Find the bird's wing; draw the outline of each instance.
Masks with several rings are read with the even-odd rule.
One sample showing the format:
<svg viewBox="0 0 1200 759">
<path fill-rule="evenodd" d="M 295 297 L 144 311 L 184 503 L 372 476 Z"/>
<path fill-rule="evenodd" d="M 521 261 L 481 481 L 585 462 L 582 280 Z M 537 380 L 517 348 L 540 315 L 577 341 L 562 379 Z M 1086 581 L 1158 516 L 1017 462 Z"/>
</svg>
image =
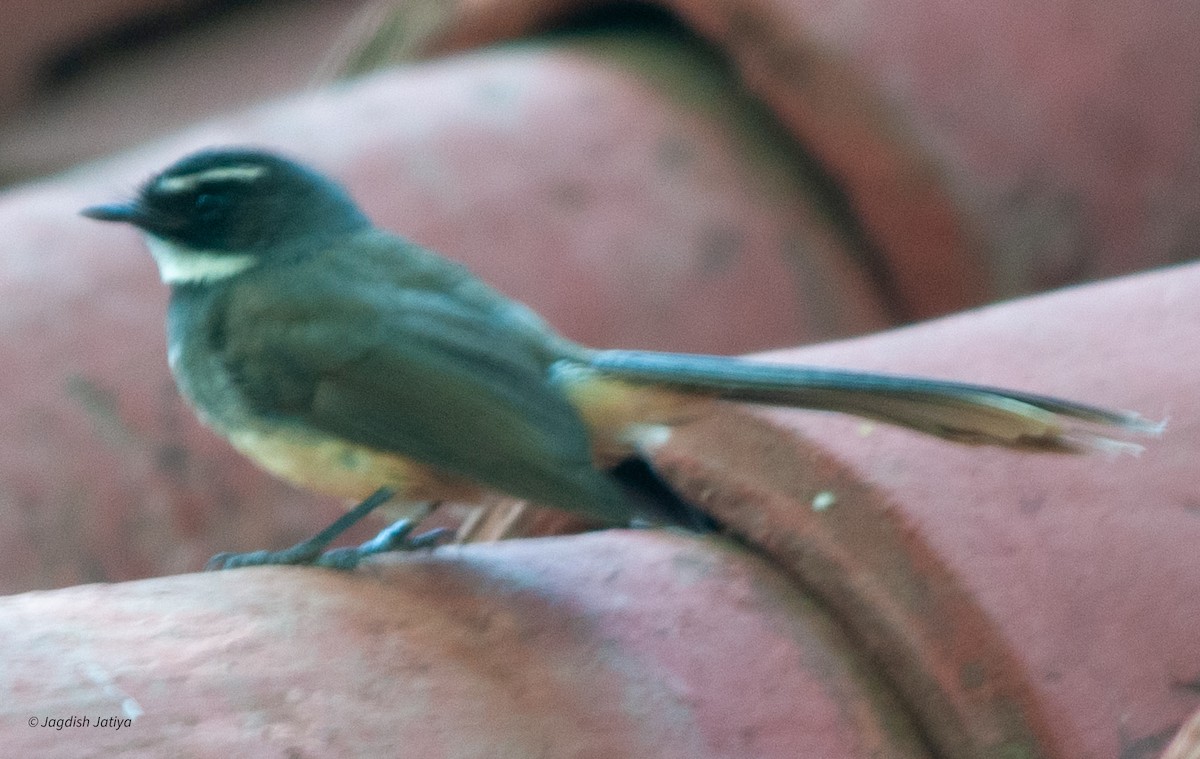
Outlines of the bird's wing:
<svg viewBox="0 0 1200 759">
<path fill-rule="evenodd" d="M 472 280 L 451 264 L 442 278 L 422 272 L 406 281 L 403 276 L 376 278 L 354 266 L 321 268 L 319 261 L 309 268 L 297 267 L 286 276 L 248 277 L 230 295 L 221 351 L 231 375 L 247 401 L 258 413 L 312 428 L 361 445 L 404 456 L 506 493 L 616 521 L 628 521 L 628 505 L 613 484 L 592 465 L 589 435 L 577 412 L 551 384 L 547 373 L 554 338 L 523 317 L 509 318 L 495 307 L 504 303 L 489 292 L 474 293 Z"/>
</svg>

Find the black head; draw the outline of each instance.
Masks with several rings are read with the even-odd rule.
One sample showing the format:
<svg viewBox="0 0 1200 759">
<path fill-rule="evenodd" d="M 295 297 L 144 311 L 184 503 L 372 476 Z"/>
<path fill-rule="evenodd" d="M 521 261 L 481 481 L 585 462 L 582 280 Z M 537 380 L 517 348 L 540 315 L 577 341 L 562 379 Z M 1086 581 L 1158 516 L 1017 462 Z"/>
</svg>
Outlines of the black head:
<svg viewBox="0 0 1200 759">
<path fill-rule="evenodd" d="M 256 253 L 303 244 L 316 243 L 370 226 L 369 222 L 341 187 L 311 170 L 285 158 L 260 150 L 240 148 L 219 148 L 202 151 L 183 158 L 149 180 L 132 201 L 86 208 L 82 214 L 97 220 L 127 222 L 160 239 L 190 250 L 235 253 Z"/>
</svg>

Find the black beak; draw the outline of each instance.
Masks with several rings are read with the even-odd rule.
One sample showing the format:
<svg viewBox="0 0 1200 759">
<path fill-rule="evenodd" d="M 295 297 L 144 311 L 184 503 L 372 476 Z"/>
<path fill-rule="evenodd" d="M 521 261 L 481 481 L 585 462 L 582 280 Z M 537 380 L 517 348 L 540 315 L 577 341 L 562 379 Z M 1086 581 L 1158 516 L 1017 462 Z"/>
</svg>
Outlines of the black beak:
<svg viewBox="0 0 1200 759">
<path fill-rule="evenodd" d="M 132 202 L 103 204 L 89 207 L 82 210 L 81 214 L 88 218 L 103 221 L 131 223 L 137 225 L 143 220 L 145 216 L 137 202 Z"/>
</svg>

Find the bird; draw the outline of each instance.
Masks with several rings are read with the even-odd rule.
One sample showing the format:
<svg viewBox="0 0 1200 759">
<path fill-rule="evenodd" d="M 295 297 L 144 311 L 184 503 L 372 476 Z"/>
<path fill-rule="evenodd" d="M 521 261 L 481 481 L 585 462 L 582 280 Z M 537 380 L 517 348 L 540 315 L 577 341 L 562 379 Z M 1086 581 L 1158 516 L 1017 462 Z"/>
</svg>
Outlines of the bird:
<svg viewBox="0 0 1200 759">
<path fill-rule="evenodd" d="M 433 503 L 501 494 L 581 514 L 607 525 L 626 525 L 646 516 L 647 508 L 615 474 L 626 461 L 643 461 L 680 424 L 703 417 L 720 402 L 733 401 L 846 413 L 965 443 L 1044 451 L 1137 449 L 1127 437 L 1158 434 L 1162 426 L 1139 415 L 1036 394 L 943 380 L 769 363 L 741 358 L 585 347 L 558 334 L 533 310 L 490 287 L 463 266 L 373 224 L 341 185 L 299 162 L 264 148 L 232 146 L 207 148 L 185 156 L 145 181 L 131 199 L 87 207 L 81 214 L 94 220 L 127 223 L 139 229 L 170 294 L 166 323 L 168 362 L 180 392 L 204 423 L 269 472 L 302 487 L 358 503 L 345 516 L 311 539 L 291 548 L 214 556 L 210 569 L 269 564 L 310 564 L 349 569 L 371 554 L 433 545 L 439 535 L 413 533 Z M 340 532 L 378 507 L 397 520 L 373 540 L 349 549 L 327 549 Z"/>
</svg>

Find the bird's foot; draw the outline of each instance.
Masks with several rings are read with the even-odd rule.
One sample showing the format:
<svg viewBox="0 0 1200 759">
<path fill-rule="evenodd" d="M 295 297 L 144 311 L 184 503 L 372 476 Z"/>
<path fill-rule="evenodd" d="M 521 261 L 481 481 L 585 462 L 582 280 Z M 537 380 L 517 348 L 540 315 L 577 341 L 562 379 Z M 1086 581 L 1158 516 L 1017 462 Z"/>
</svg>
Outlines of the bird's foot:
<svg viewBox="0 0 1200 759">
<path fill-rule="evenodd" d="M 403 552 L 433 548 L 452 537 L 452 531 L 445 528 L 436 528 L 417 535 L 412 534 L 417 526 L 417 520 L 398 520 L 383 530 L 374 537 L 358 546 L 331 549 L 319 555 L 312 561 L 312 565 L 342 570 L 354 569 L 367 557 L 384 553 Z"/>
<path fill-rule="evenodd" d="M 402 519 L 386 528 L 370 540 L 356 547 L 327 549 L 334 540 L 369 513 L 392 497 L 393 493 L 390 489 L 382 488 L 318 534 L 307 540 L 285 549 L 276 551 L 261 550 L 243 553 L 219 553 L 206 564 L 205 571 L 212 571 L 252 566 L 283 565 L 299 565 L 318 566 L 342 570 L 355 569 L 364 558 L 381 553 L 418 550 L 436 546 L 450 535 L 451 531 L 444 529 L 436 529 L 417 535 L 412 534 L 421 519 Z"/>
</svg>

